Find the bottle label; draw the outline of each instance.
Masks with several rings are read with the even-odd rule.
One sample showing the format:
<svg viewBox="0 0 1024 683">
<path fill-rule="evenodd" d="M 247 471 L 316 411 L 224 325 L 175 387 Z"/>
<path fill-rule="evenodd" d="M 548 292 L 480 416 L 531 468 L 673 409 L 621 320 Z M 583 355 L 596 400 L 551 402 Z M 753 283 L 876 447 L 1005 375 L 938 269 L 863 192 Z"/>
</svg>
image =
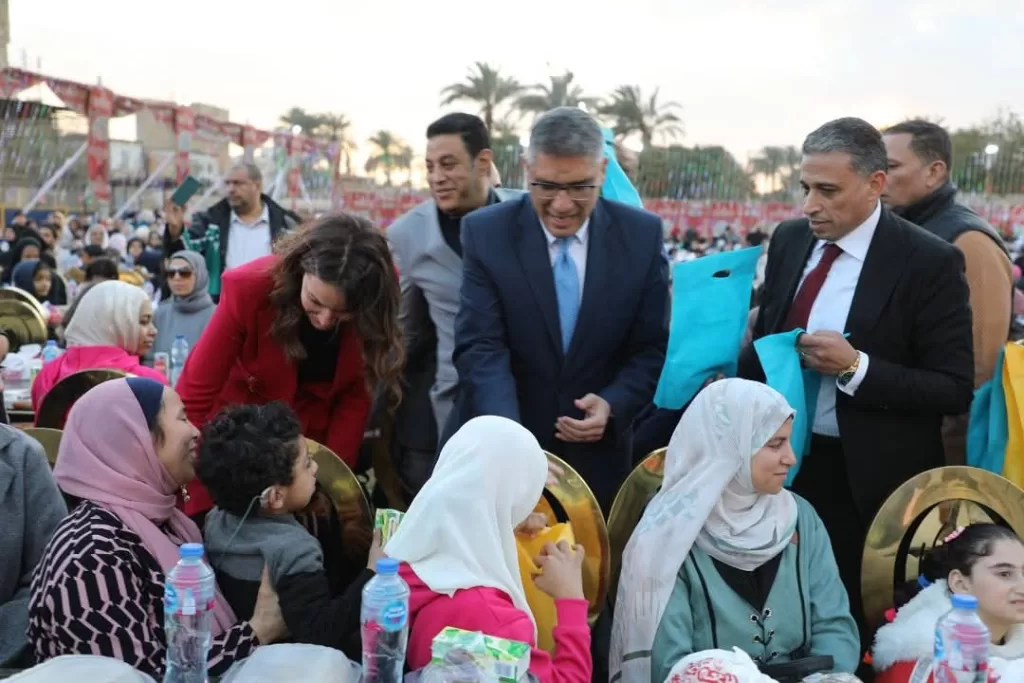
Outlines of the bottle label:
<svg viewBox="0 0 1024 683">
<path fill-rule="evenodd" d="M 380 625 L 385 631 L 392 632 L 400 631 L 406 626 L 408 615 L 408 609 L 404 600 L 395 600 L 383 606 L 380 612 L 379 621 Z"/>
<path fill-rule="evenodd" d="M 179 598 L 176 588 L 170 583 L 165 583 L 164 608 L 166 613 L 173 613 L 178 609 L 179 603 Z"/>
</svg>

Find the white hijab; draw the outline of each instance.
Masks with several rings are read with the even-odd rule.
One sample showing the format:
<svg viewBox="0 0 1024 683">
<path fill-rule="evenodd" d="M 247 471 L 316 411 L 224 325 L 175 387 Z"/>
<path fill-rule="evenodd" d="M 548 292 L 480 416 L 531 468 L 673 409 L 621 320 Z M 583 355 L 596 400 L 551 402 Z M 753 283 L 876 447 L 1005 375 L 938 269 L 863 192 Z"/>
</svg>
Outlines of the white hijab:
<svg viewBox="0 0 1024 683">
<path fill-rule="evenodd" d="M 434 592 L 451 597 L 457 590 L 479 587 L 495 588 L 508 594 L 515 605 L 533 618 L 528 604 L 519 570 L 515 528 L 527 518 L 541 498 L 547 477 L 547 460 L 536 438 L 522 426 L 503 417 L 483 416 L 468 421 L 444 446 L 432 476 L 415 498 L 396 533 L 386 545 L 385 552 L 390 557 L 409 564 L 418 577 Z"/>
<path fill-rule="evenodd" d="M 713 383 L 699 393 L 681 419 L 668 446 L 661 489 L 650 502 L 624 550 L 615 611 L 610 661 L 611 681 L 620 675 L 623 682 L 650 681 L 651 652 L 661 618 L 673 590 L 677 574 L 694 545 L 715 559 L 742 570 L 752 570 L 778 555 L 791 541 L 797 518 L 796 502 L 788 490 L 772 496 L 755 492 L 751 475 L 751 459 L 795 413 L 782 395 L 765 385 L 741 379 L 727 379 Z"/>
<path fill-rule="evenodd" d="M 111 280 L 95 284 L 84 293 L 73 317 L 64 334 L 68 346 L 115 346 L 133 353 L 138 348 L 140 339 L 140 313 L 147 296 L 141 288 L 123 282 Z"/>
</svg>

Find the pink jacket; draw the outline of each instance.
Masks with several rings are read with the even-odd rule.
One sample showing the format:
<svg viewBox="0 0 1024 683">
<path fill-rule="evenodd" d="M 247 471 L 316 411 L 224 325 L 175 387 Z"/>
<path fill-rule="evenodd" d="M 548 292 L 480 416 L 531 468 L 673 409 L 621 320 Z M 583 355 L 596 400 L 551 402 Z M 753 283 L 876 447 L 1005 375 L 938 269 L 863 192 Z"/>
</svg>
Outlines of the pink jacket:
<svg viewBox="0 0 1024 683">
<path fill-rule="evenodd" d="M 129 374 L 152 379 L 168 385 L 168 380 L 161 372 L 142 365 L 137 357 L 118 347 L 110 346 L 71 346 L 59 357 L 45 364 L 33 383 L 31 389 L 33 411 L 38 412 L 43 398 L 53 387 L 58 382 L 65 377 L 79 371 L 93 369 L 104 369 L 119 370 Z"/>
<path fill-rule="evenodd" d="M 504 592 L 491 588 L 475 588 L 457 591 L 451 598 L 433 592 L 419 578 L 408 565 L 403 563 L 400 568 L 400 574 L 410 587 L 410 629 L 406 661 L 410 670 L 415 671 L 425 667 L 431 660 L 431 642 L 440 631 L 450 626 L 526 643 L 532 646 L 530 670 L 542 683 L 591 683 L 592 665 L 590 650 L 590 631 L 587 620 L 587 600 L 556 600 L 557 624 L 553 632 L 555 647 L 554 657 L 535 647 L 534 626 L 528 615 L 516 607 Z"/>
</svg>

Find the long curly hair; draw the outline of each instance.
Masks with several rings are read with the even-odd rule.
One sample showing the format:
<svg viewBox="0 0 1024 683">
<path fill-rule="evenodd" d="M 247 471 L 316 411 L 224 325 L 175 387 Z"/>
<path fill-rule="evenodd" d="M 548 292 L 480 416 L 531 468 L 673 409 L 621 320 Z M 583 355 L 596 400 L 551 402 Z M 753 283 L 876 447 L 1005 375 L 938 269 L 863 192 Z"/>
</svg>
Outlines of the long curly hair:
<svg viewBox="0 0 1024 683">
<path fill-rule="evenodd" d="M 362 341 L 364 362 L 370 392 L 375 395 L 387 393 L 392 410 L 401 401 L 401 374 L 404 361 L 404 346 L 399 322 L 400 290 L 396 271 L 386 238 L 367 219 L 346 213 L 335 213 L 320 218 L 281 239 L 275 246 L 280 258 L 273 271 L 274 284 L 269 298 L 277 312 L 270 333 L 292 362 L 306 358 L 307 354 L 300 340 L 300 326 L 306 314 L 300 301 L 303 276 L 308 273 L 335 287 L 343 293 L 352 322 Z"/>
</svg>

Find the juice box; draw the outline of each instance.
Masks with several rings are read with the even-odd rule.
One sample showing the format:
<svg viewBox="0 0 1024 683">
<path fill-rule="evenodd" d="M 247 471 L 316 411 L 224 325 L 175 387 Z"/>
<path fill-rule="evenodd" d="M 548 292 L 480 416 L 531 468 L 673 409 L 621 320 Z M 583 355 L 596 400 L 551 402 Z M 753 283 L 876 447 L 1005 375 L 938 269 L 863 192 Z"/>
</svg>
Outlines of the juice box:
<svg viewBox="0 0 1024 683">
<path fill-rule="evenodd" d="M 448 655 L 454 651 L 467 654 L 484 673 L 496 677 L 500 683 L 518 683 L 526 678 L 530 662 L 530 646 L 526 643 L 503 639 L 476 632 L 471 632 L 452 627 L 446 627 L 432 640 L 432 664 L 443 665 Z"/>
<path fill-rule="evenodd" d="M 404 516 L 402 512 L 392 509 L 381 508 L 376 510 L 374 528 L 381 530 L 381 541 L 383 547 L 397 530 Z"/>
</svg>

